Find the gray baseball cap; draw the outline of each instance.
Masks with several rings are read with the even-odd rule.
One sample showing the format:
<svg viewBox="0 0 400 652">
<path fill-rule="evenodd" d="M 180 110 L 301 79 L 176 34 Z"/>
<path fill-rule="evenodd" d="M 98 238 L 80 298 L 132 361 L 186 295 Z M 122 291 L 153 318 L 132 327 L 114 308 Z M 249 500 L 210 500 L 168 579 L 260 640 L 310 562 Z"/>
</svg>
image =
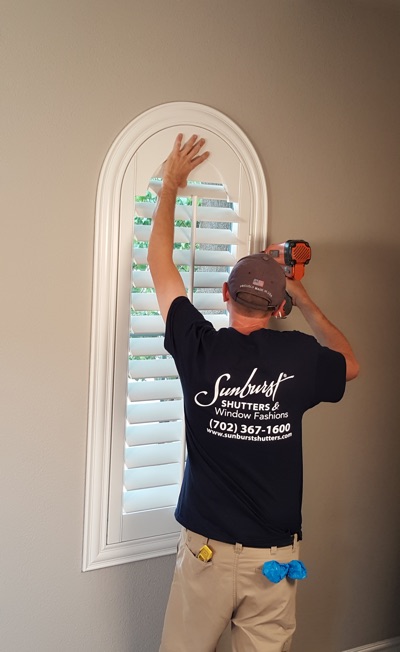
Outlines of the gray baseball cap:
<svg viewBox="0 0 400 652">
<path fill-rule="evenodd" d="M 249 308 L 267 311 L 278 308 L 286 296 L 286 277 L 284 272 L 280 265 L 270 256 L 264 253 L 260 253 L 247 256 L 239 260 L 233 268 L 228 279 L 228 287 L 229 293 L 232 299 L 240 304 Z"/>
</svg>

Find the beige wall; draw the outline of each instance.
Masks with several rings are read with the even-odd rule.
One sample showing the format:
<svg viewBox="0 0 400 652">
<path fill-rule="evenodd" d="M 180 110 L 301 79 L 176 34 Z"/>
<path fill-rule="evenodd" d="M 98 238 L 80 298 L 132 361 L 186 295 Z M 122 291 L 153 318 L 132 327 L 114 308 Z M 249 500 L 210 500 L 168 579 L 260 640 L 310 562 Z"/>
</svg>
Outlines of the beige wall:
<svg viewBox="0 0 400 652">
<path fill-rule="evenodd" d="M 255 145 L 266 171 L 270 206 L 270 240 L 304 237 L 312 242 L 314 255 L 306 277 L 307 286 L 326 313 L 348 334 L 361 360 L 362 373 L 339 406 L 323 406 L 306 416 L 305 449 L 304 559 L 311 575 L 299 590 L 299 624 L 294 652 L 334 652 L 399 635 L 399 398 L 398 295 L 400 179 L 400 3 L 395 1 L 283 0 L 142 0 L 1 0 L 1 222 L 2 226 L 1 449 L 1 648 L 5 652 L 72 652 L 156 652 L 174 559 L 170 557 L 81 574 L 81 556 L 87 413 L 94 212 L 97 177 L 110 144 L 124 126 L 141 112 L 164 101 L 187 100 L 210 104 L 237 122 Z M 295 317 L 286 326 L 304 327 Z"/>
</svg>

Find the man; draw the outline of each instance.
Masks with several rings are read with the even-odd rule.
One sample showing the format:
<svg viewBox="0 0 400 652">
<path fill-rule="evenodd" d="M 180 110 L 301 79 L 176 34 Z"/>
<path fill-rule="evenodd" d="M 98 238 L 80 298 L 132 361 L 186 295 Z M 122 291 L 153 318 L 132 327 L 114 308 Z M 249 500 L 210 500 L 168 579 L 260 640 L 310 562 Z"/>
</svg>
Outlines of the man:
<svg viewBox="0 0 400 652">
<path fill-rule="evenodd" d="M 231 622 L 233 652 L 280 652 L 289 650 L 295 626 L 295 602 L 296 582 L 290 572 L 279 582 L 268 572 L 272 567 L 285 575 L 298 559 L 301 537 L 302 462 L 301 421 L 304 412 L 322 401 L 336 402 L 342 398 L 346 381 L 358 376 L 358 364 L 347 338 L 321 313 L 300 282 L 287 280 L 280 266 L 264 253 L 247 256 L 236 264 L 222 290 L 229 316 L 229 328 L 218 331 L 196 310 L 186 297 L 185 287 L 172 259 L 175 204 L 178 188 L 186 186 L 188 174 L 208 157 L 208 152 L 201 153 L 205 141 L 194 135 L 185 144 L 180 133 L 164 166 L 163 183 L 155 213 L 148 258 L 161 313 L 166 323 L 165 346 L 174 358 L 181 379 L 184 398 L 188 456 L 176 517 L 183 528 L 166 616 L 160 652 L 213 652 L 226 625 Z M 286 288 L 313 331 L 316 338 L 297 332 L 278 332 L 268 328 L 271 317 L 279 315 L 284 305 Z"/>
</svg>

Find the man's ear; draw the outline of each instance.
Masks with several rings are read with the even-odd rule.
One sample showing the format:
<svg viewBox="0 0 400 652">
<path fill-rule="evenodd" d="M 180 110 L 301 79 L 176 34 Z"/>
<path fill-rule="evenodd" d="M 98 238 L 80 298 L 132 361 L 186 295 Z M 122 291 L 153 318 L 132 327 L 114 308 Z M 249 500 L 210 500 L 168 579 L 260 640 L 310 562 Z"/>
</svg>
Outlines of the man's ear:
<svg viewBox="0 0 400 652">
<path fill-rule="evenodd" d="M 284 306 L 286 302 L 286 300 L 285 298 L 282 302 L 275 310 L 272 314 L 272 316 L 277 318 L 281 318 L 285 316 L 284 310 Z"/>
<path fill-rule="evenodd" d="M 227 302 L 230 296 L 229 293 L 228 286 L 227 282 L 224 282 L 222 288 L 223 301 L 226 302 Z"/>
</svg>

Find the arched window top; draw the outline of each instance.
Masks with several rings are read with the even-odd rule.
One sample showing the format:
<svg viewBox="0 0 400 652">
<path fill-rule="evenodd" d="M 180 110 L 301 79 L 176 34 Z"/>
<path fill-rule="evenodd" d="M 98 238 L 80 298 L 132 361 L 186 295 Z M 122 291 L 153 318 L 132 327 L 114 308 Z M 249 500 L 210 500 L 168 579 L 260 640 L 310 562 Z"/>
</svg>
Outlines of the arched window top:
<svg viewBox="0 0 400 652">
<path fill-rule="evenodd" d="M 264 173 L 258 156 L 251 142 L 238 125 L 224 114 L 209 106 L 190 102 L 171 102 L 154 107 L 141 114 L 126 126 L 113 143 L 104 162 L 99 180 L 97 222 L 101 217 L 102 209 L 107 211 L 109 219 L 109 210 L 119 197 L 125 173 L 132 159 L 135 158 L 135 194 L 146 194 L 150 177 L 158 175 L 160 165 L 168 155 L 177 132 L 182 131 L 187 138 L 194 132 L 206 138 L 206 148 L 211 151 L 211 156 L 190 178 L 195 181 L 220 178 L 220 170 L 224 169 L 224 178 L 220 180 L 225 186 L 230 201 L 236 202 L 243 182 L 242 174 L 248 185 L 251 226 L 250 230 L 260 240 L 251 243 L 252 252 L 258 251 L 265 246 L 267 229 L 267 217 L 268 211 L 267 192 Z M 158 162 L 157 168 L 152 167 L 154 160 Z M 235 158 L 239 165 L 234 165 Z"/>
</svg>

